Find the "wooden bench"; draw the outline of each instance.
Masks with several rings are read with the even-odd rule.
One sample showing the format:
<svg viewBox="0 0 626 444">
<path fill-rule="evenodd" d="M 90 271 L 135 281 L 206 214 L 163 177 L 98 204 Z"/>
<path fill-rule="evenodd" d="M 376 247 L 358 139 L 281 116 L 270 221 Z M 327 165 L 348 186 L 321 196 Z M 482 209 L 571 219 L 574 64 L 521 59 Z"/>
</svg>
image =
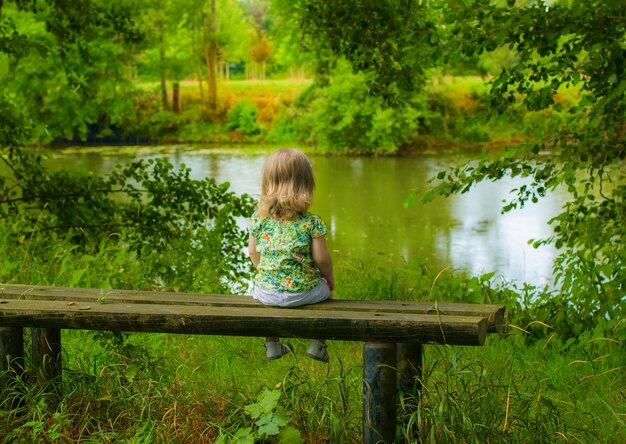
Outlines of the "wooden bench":
<svg viewBox="0 0 626 444">
<path fill-rule="evenodd" d="M 422 302 L 330 300 L 316 305 L 287 309 L 264 306 L 247 296 L 194 294 L 163 292 L 66 288 L 0 284 L 0 369 L 21 373 L 24 367 L 23 327 L 33 327 L 32 364 L 50 378 L 61 377 L 61 329 L 108 330 L 261 337 L 270 336 L 304 338 L 322 338 L 364 342 L 363 357 L 363 443 L 392 442 L 395 436 L 397 401 L 398 393 L 413 393 L 421 388 L 422 344 L 483 345 L 488 332 L 501 332 L 505 325 L 505 307 L 497 305 Z"/>
</svg>

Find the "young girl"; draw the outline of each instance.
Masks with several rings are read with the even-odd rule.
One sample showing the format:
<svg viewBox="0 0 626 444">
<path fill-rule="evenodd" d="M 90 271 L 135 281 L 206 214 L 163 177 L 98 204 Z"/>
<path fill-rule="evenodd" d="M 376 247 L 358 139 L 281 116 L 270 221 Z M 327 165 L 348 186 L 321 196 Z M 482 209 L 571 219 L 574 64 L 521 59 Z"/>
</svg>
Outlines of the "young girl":
<svg viewBox="0 0 626 444">
<path fill-rule="evenodd" d="M 249 255 L 257 271 L 253 295 L 255 299 L 266 305 L 292 307 L 317 303 L 330 298 L 334 287 L 331 258 L 324 237 L 329 232 L 320 217 L 307 212 L 313 201 L 314 181 L 311 163 L 304 153 L 296 149 L 281 149 L 274 152 L 267 158 L 263 168 L 260 201 L 250 220 L 249 233 Z M 280 342 L 279 338 L 266 338 L 267 360 L 279 359 L 292 350 Z M 322 362 L 330 361 L 324 340 L 312 339 L 306 355 Z"/>
</svg>

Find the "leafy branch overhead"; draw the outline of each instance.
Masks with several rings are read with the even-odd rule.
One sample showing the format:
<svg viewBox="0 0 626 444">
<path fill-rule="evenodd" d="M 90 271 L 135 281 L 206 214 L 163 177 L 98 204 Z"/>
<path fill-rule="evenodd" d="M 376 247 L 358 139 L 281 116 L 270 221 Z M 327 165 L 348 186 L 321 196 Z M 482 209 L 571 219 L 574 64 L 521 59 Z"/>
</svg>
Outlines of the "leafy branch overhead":
<svg viewBox="0 0 626 444">
<path fill-rule="evenodd" d="M 415 191 L 406 201 L 413 204 L 419 192 L 422 203 L 435 197 L 467 192 L 472 186 L 484 180 L 496 181 L 506 176 L 525 178 L 525 184 L 512 191 L 514 198 L 503 206 L 504 212 L 538 200 L 558 187 L 566 187 L 570 197 L 562 212 L 551 221 L 554 231 L 552 238 L 534 241 L 535 247 L 552 242 L 561 252 L 554 267 L 559 298 L 534 302 L 549 316 L 556 308 L 557 301 L 580 322 L 564 334 L 576 336 L 596 323 L 609 319 L 609 328 L 623 318 L 626 275 L 624 271 L 626 223 L 625 130 L 626 81 L 623 77 L 626 67 L 626 16 L 623 2 L 602 2 L 595 0 L 556 2 L 548 7 L 544 2 L 535 2 L 529 7 L 508 6 L 496 7 L 488 0 L 475 0 L 463 6 L 458 2 L 449 2 L 446 17 L 456 50 L 450 54 L 467 55 L 491 51 L 506 45 L 516 52 L 516 63 L 491 81 L 484 108 L 489 110 L 491 120 L 512 118 L 520 106 L 529 111 L 543 111 L 548 129 L 537 137 L 505 150 L 494 158 L 485 156 L 474 162 L 441 172 L 432 181 L 432 189 L 423 192 Z M 558 100 L 563 89 L 577 91 L 578 100 L 567 107 Z"/>
<path fill-rule="evenodd" d="M 301 43 L 304 49 L 314 54 L 342 56 L 349 61 L 354 71 L 371 74 L 370 94 L 384 98 L 387 103 L 394 104 L 401 102 L 424 83 L 426 79 L 425 70 L 433 66 L 436 46 L 442 38 L 432 9 L 412 0 L 374 2 L 365 0 L 353 0 L 337 2 L 331 2 L 315 0 L 299 0 L 289 7 L 299 17 L 302 33 Z M 318 68 L 318 74 L 328 74 L 325 60 L 321 59 Z"/>
</svg>

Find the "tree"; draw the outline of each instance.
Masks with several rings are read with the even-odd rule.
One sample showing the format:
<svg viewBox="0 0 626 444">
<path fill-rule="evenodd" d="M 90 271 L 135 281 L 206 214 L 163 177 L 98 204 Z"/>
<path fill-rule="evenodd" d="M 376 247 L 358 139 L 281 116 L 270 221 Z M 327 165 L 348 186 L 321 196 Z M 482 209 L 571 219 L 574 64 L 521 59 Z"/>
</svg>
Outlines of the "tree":
<svg viewBox="0 0 626 444">
<path fill-rule="evenodd" d="M 142 37 L 130 21 L 124 19 L 126 4 L 110 5 L 104 2 L 81 2 L 75 5 L 68 2 L 35 2 L 25 1 L 0 5 L 3 12 L 0 27 L 0 59 L 7 68 L 0 75 L 1 94 L 9 107 L 18 106 L 28 118 L 24 125 L 32 129 L 37 140 L 48 141 L 63 137 L 68 139 L 88 137 L 95 129 L 114 127 L 134 112 L 131 100 L 133 88 L 128 77 L 128 47 Z M 84 15 L 94 15 L 93 21 L 86 20 Z"/>
<path fill-rule="evenodd" d="M 194 73 L 196 55 L 194 50 L 193 39 L 194 29 L 188 26 L 188 4 L 184 2 L 175 2 L 168 0 L 160 0 L 156 2 L 148 2 L 138 7 L 137 16 L 141 21 L 141 28 L 147 38 L 141 56 L 141 72 L 149 77 L 159 79 L 161 85 L 162 109 L 167 111 L 171 110 L 178 114 L 181 110 L 180 97 L 180 82 Z M 168 82 L 173 82 L 172 105 L 169 105 Z"/>
<path fill-rule="evenodd" d="M 275 0 L 275 11 L 281 15 L 294 14 L 298 19 L 298 26 L 292 28 L 297 32 L 303 50 L 315 55 L 318 61 L 316 68 L 317 75 L 328 76 L 337 56 L 342 56 L 350 63 L 354 71 L 369 74 L 371 94 L 382 97 L 387 103 L 397 103 L 423 85 L 426 79 L 425 71 L 437 61 L 441 30 L 435 19 L 434 9 L 428 3 L 409 0 L 375 2 L 367 0 L 352 0 L 337 2 L 330 2 L 319 0 L 298 0 L 294 2 Z"/>
<path fill-rule="evenodd" d="M 445 13 L 453 37 L 446 48 L 451 58 L 459 53 L 467 55 L 478 54 L 505 46 L 515 50 L 516 56 L 512 66 L 505 69 L 492 81 L 485 108 L 492 111 L 491 119 L 503 119 L 516 114 L 512 106 L 521 104 L 529 112 L 542 111 L 548 120 L 545 134 L 539 134 L 532 140 L 507 149 L 495 159 L 483 158 L 476 162 L 439 173 L 431 189 L 421 195 L 422 202 L 434 197 L 466 192 L 475 184 L 484 180 L 497 180 L 507 175 L 525 177 L 528 183 L 513 191 L 514 195 L 502 210 L 509 211 L 537 201 L 558 187 L 567 187 L 570 197 L 562 212 L 550 222 L 554 228 L 554 234 L 550 239 L 535 240 L 535 246 L 553 244 L 561 251 L 554 265 L 555 288 L 549 295 L 532 301 L 536 314 L 565 337 L 575 337 L 600 326 L 606 334 L 617 334 L 617 326 L 623 323 L 626 309 L 626 206 L 625 133 L 626 89 L 626 5 L 624 1 L 606 2 L 598 0 L 558 1 L 548 6 L 541 0 L 517 7 L 512 0 L 505 6 L 497 6 L 486 0 L 473 0 L 465 2 L 449 1 Z M 566 87 L 577 100 L 569 106 L 559 101 L 560 94 Z"/>
<path fill-rule="evenodd" d="M 229 62 L 238 62 L 244 59 L 247 48 L 247 40 L 245 36 L 248 34 L 249 26 L 243 18 L 243 12 L 236 0 L 190 0 L 186 2 L 173 2 L 178 12 L 172 17 L 179 17 L 177 24 L 178 33 L 183 32 L 189 33 L 185 49 L 192 49 L 192 57 L 187 66 L 199 68 L 197 61 L 202 59 L 203 73 L 196 73 L 199 79 L 204 78 L 207 83 L 208 107 L 215 112 L 218 102 L 218 67 L 220 63 L 228 65 Z M 201 79 L 199 82 L 201 93 L 204 98 Z"/>
<path fill-rule="evenodd" d="M 266 37 L 266 33 L 268 26 L 268 4 L 264 1 L 255 1 L 248 5 L 247 11 L 253 30 L 250 34 L 250 45 L 249 54 L 250 62 L 246 68 L 246 78 L 253 79 L 265 80 L 266 74 L 266 64 L 272 54 L 271 47 Z"/>
<path fill-rule="evenodd" d="M 248 269 L 243 249 L 245 238 L 235 219 L 252 212 L 252 199 L 247 196 L 235 196 L 226 184 L 217 184 L 214 179 L 192 180 L 188 167 L 175 168 L 164 160 L 136 161 L 103 177 L 83 172 L 54 171 L 44 166 L 41 155 L 22 149 L 32 138 L 33 131 L 43 131 L 41 123 L 30 119 L 26 111 L 38 105 L 37 97 L 17 96 L 7 87 L 0 95 L 0 160 L 8 172 L 0 175 L 0 229 L 12 248 L 24 248 L 25 241 L 30 245 L 48 245 L 50 241 L 69 242 L 76 253 L 96 252 L 103 248 L 141 259 L 149 284 L 200 291 L 223 292 L 246 280 Z M 53 79 L 59 82 L 61 91 L 69 84 L 78 99 L 96 97 L 107 84 L 103 76 L 108 72 L 99 69 L 102 55 L 117 54 L 109 47 L 119 40 L 138 41 L 141 36 L 129 18 L 128 3 L 111 5 L 97 0 L 67 1 L 52 0 L 48 3 L 20 1 L 12 12 L 43 15 L 35 26 L 13 15 L 0 21 L 0 51 L 12 66 L 21 63 L 25 57 L 31 57 L 28 62 L 41 66 L 60 61 L 60 71 L 53 72 Z M 48 32 L 40 35 L 43 23 Z M 82 106 L 77 113 L 86 111 Z M 11 86 L 10 79 L 3 79 Z"/>
<path fill-rule="evenodd" d="M 427 81 L 426 68 L 463 58 L 467 59 L 504 48 L 514 51 L 492 81 L 482 108 L 489 111 L 488 119 L 518 118 L 520 110 L 544 113 L 548 121 L 543 132 L 530 141 L 508 148 L 494 159 L 486 156 L 472 163 L 438 174 L 429 190 L 421 194 L 422 201 L 468 191 L 475 184 L 484 180 L 497 180 L 507 175 L 525 177 L 528 183 L 513 191 L 513 197 L 502 209 L 508 211 L 536 201 L 559 186 L 566 187 L 571 196 L 562 213 L 553 219 L 554 237 L 533 242 L 537 246 L 552 243 L 561 251 L 554 265 L 555 288 L 531 301 L 537 315 L 567 337 L 574 337 L 599 325 L 607 334 L 613 334 L 624 319 L 626 286 L 625 207 L 626 187 L 624 146 L 626 131 L 625 119 L 626 5 L 624 1 L 579 0 L 533 1 L 472 0 L 373 2 L 358 0 L 334 3 L 317 0 L 300 0 L 292 7 L 300 16 L 303 45 L 320 53 L 346 57 L 354 70 L 367 73 L 371 79 L 370 94 L 383 97 L 389 103 L 402 102 Z M 560 93 L 565 89 L 570 90 L 575 103 L 562 102 Z M 417 191 L 406 202 L 416 199 Z"/>
</svg>

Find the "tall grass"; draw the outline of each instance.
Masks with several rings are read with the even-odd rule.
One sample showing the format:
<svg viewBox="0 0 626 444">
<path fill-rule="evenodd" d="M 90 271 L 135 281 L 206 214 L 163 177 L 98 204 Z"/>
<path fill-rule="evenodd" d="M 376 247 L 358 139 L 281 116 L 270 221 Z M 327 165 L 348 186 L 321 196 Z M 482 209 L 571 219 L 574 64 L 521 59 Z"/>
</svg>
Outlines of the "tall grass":
<svg viewBox="0 0 626 444">
<path fill-rule="evenodd" d="M 239 431 L 258 428 L 247 409 L 265 390 L 278 391 L 281 397 L 274 410 L 288 419 L 282 430 L 292 429 L 288 442 L 311 442 L 348 443 L 361 441 L 362 343 L 330 341 L 331 364 L 326 365 L 305 358 L 306 340 L 286 340 L 295 352 L 275 362 L 266 362 L 261 338 L 253 338 L 63 331 L 64 371 L 59 393 L 51 390 L 29 368 L 24 378 L 5 388 L 0 401 L 0 441 L 8 443 L 56 442 L 79 443 L 104 442 L 233 442 Z M 515 325 L 518 306 L 511 301 L 515 291 L 494 283 L 489 276 L 465 279 L 446 271 L 430 269 L 427 262 L 393 265 L 374 259 L 365 263 L 337 263 L 337 299 L 441 299 L 504 302 L 512 308 L 512 326 L 504 337 L 491 336 L 483 348 L 425 345 L 422 393 L 406 397 L 397 430 L 398 442 L 512 442 L 529 443 L 574 442 L 622 443 L 626 441 L 626 381 L 624 344 L 596 338 L 566 347 L 548 332 L 530 341 L 526 331 L 546 328 L 538 325 Z M 0 273 L 3 282 L 100 287 L 103 282 L 126 288 L 142 288 L 142 268 L 135 258 L 103 245 L 93 259 L 86 259 L 57 239 L 46 255 L 41 254 L 45 246 L 26 243 L 21 249 L 6 248 Z"/>
</svg>

